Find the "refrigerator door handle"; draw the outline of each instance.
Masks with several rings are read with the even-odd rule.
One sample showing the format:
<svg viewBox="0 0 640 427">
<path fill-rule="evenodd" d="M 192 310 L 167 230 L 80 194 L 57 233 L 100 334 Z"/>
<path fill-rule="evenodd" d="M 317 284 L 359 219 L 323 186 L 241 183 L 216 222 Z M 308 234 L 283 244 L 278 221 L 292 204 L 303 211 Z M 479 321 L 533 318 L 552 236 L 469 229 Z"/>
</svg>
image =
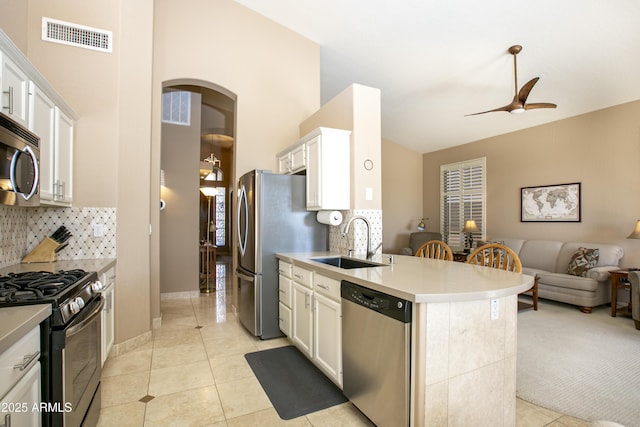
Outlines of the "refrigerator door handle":
<svg viewBox="0 0 640 427">
<path fill-rule="evenodd" d="M 242 256 L 244 256 L 246 250 L 248 234 L 248 203 L 246 190 L 243 184 L 240 189 L 239 196 L 239 207 L 237 217 L 237 222 L 238 244 L 240 251 Z M 241 218 L 241 213 L 244 208 L 244 216 L 245 220 L 244 225 L 245 228 L 244 233 L 244 237 L 241 229 L 242 225 Z"/>
<path fill-rule="evenodd" d="M 248 282 L 249 282 L 253 283 L 255 279 L 254 280 L 254 276 L 250 276 L 243 273 L 238 269 L 236 269 L 236 273 L 239 278 Z"/>
</svg>

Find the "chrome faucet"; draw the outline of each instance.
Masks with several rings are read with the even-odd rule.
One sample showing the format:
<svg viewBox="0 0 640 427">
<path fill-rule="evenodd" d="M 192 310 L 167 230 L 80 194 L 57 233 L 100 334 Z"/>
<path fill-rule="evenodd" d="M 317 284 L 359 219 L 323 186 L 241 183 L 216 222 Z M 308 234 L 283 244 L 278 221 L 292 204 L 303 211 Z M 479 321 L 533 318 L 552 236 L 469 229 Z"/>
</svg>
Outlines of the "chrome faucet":
<svg viewBox="0 0 640 427">
<path fill-rule="evenodd" d="M 367 246 L 366 244 L 367 251 L 366 258 L 371 259 L 375 252 L 380 246 L 380 244 L 375 250 L 371 250 L 371 227 L 369 221 L 363 216 L 354 216 L 347 222 L 343 230 L 342 235 L 348 238 L 348 234 L 352 223 L 353 222 L 358 219 L 362 220 L 365 224 L 367 228 Z"/>
</svg>

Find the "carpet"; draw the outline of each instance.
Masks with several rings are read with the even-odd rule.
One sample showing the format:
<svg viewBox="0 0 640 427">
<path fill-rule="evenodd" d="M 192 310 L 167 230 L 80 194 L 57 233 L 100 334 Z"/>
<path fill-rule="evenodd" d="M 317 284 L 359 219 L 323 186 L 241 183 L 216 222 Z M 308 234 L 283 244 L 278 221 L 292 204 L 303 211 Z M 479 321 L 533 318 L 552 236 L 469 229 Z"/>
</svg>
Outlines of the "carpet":
<svg viewBox="0 0 640 427">
<path fill-rule="evenodd" d="M 342 403 L 348 400 L 342 393 L 340 389 L 317 368 L 294 346 L 287 346 L 246 354 L 245 357 L 281 419 L 288 420 Z"/>
<path fill-rule="evenodd" d="M 635 329 L 633 320 L 627 316 L 610 317 L 610 307 L 604 306 L 595 308 L 592 314 L 581 313 L 577 307 L 540 299 L 538 312 L 531 310 L 518 312 L 517 397 L 549 409 L 589 421 L 600 420 L 614 421 L 628 427 L 640 427 L 640 330 Z"/>
</svg>

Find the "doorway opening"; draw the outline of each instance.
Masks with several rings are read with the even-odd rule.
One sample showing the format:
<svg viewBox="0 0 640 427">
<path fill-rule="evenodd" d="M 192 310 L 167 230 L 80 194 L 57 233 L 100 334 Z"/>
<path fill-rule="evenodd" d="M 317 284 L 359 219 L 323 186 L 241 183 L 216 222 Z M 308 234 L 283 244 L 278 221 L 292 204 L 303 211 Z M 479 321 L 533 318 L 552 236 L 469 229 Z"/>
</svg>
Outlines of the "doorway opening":
<svg viewBox="0 0 640 427">
<path fill-rule="evenodd" d="M 189 291 L 212 292 L 216 290 L 216 276 L 227 272 L 217 272 L 219 264 L 223 268 L 228 263 L 217 263 L 216 258 L 223 260 L 231 254 L 232 206 L 231 202 L 234 171 L 235 95 L 225 89 L 207 82 L 192 80 L 177 80 L 163 83 L 162 131 L 161 135 L 161 190 L 160 239 L 160 293 L 184 292 Z M 203 259 L 202 249 L 205 244 L 210 248 Z M 224 279 L 219 284 L 224 287 Z"/>
</svg>

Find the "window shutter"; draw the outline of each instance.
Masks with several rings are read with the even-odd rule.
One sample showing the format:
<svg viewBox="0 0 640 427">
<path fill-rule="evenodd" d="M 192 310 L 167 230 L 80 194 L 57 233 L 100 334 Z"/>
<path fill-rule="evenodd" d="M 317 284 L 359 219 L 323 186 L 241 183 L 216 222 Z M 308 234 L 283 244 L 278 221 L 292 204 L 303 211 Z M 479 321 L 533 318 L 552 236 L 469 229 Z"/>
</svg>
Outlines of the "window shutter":
<svg viewBox="0 0 640 427">
<path fill-rule="evenodd" d="M 465 236 L 462 231 L 466 220 L 475 219 L 479 231 L 473 234 L 474 239 L 484 239 L 485 233 L 485 201 L 486 183 L 485 179 L 486 159 L 481 158 L 473 160 L 441 166 L 440 171 L 441 198 L 440 227 L 443 240 L 452 247 L 464 247 Z"/>
</svg>

